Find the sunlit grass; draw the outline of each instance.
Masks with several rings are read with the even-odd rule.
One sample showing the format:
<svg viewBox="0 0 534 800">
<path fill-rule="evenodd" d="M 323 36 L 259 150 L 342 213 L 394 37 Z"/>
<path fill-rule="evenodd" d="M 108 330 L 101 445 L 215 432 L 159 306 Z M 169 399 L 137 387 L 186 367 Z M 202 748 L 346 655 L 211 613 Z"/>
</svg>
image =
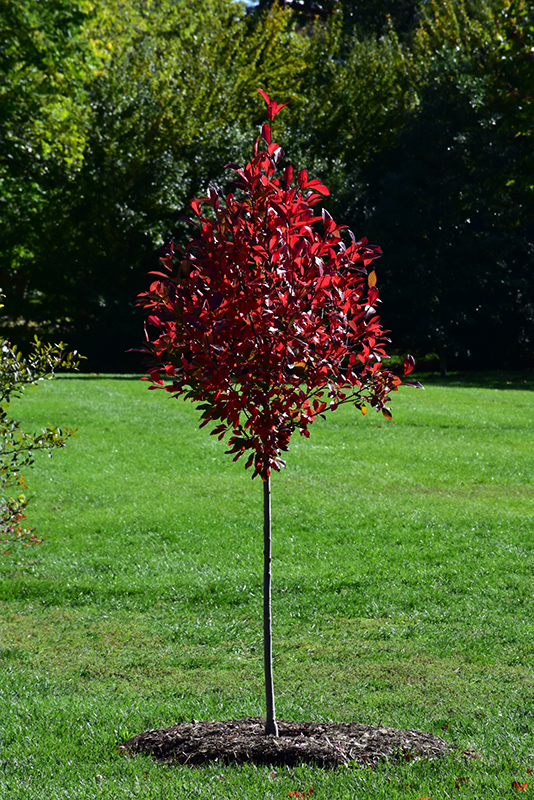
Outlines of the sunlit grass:
<svg viewBox="0 0 534 800">
<path fill-rule="evenodd" d="M 0 673 L 1 795 L 11 798 L 173 797 L 285 797 L 313 786 L 313 797 L 505 797 L 518 795 L 513 780 L 534 785 L 534 660 L 534 486 L 532 465 L 534 396 L 529 385 L 441 386 L 430 382 L 425 392 L 404 389 L 393 398 L 394 422 L 342 409 L 313 425 L 310 440 L 294 440 L 287 470 L 273 479 L 273 586 L 275 686 L 280 719 L 351 720 L 426 730 L 480 754 L 478 761 L 458 759 L 326 772 L 309 766 L 294 769 L 212 766 L 197 769 L 160 767 L 145 759 L 126 760 L 116 749 L 120 741 L 148 728 L 169 725 L 181 719 L 230 718 L 263 714 L 261 642 L 261 485 L 223 453 L 223 445 L 197 427 L 194 407 L 147 388 L 138 379 L 62 378 L 28 394 L 14 409 L 28 427 L 49 423 L 78 426 L 78 436 L 51 459 L 41 459 L 27 479 L 33 498 L 28 517 L 47 541 L 38 548 L 13 551 L 0 560 Z"/>
</svg>

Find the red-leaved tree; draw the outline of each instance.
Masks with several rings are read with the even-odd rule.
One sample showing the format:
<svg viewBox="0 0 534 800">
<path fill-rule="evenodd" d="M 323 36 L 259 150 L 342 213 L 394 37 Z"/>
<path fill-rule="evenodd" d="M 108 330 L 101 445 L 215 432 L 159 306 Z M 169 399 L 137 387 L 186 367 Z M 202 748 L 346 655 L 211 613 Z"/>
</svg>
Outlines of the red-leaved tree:
<svg viewBox="0 0 534 800">
<path fill-rule="evenodd" d="M 264 124 L 256 141 L 252 160 L 246 166 L 226 165 L 236 173 L 235 192 L 224 197 L 216 188 L 191 202 L 197 232 L 182 251 L 171 242 L 161 260 L 164 270 L 139 299 L 158 334 L 144 348 L 152 356 L 148 379 L 176 397 L 181 395 L 200 405 L 201 425 L 214 424 L 212 434 L 223 440 L 229 433 L 227 454 L 247 457 L 245 466 L 261 477 L 264 489 L 264 658 L 267 714 L 266 733 L 277 735 L 272 670 L 270 472 L 286 465 L 282 458 L 296 429 L 304 437 L 316 416 L 350 402 L 365 414 L 368 404 L 389 419 L 388 396 L 402 381 L 383 365 L 387 340 L 377 312 L 378 292 L 372 263 L 382 251 L 342 229 L 324 208 L 319 215 L 313 209 L 330 192 L 318 179 L 310 179 L 304 169 L 294 176 L 292 167 L 278 168 L 285 153 L 272 137 L 270 124 Z M 269 123 L 284 106 L 271 101 L 264 91 L 258 90 L 267 104 Z M 413 368 L 413 358 L 406 358 L 405 375 Z"/>
</svg>

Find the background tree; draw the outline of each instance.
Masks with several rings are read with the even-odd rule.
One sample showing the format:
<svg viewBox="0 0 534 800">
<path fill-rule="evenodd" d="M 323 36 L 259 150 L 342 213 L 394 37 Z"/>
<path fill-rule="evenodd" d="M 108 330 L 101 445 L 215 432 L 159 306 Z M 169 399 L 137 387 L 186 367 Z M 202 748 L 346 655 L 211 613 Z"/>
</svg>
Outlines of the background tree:
<svg viewBox="0 0 534 800">
<path fill-rule="evenodd" d="M 443 375 L 449 362 L 465 366 L 489 367 L 497 363 L 520 367 L 533 354 L 534 297 L 530 271 L 534 246 L 534 210 L 531 175 L 531 140 L 532 100 L 526 84 L 534 85 L 534 60 L 531 53 L 532 39 L 519 29 L 515 10 L 509 8 L 498 18 L 486 7 L 486 18 L 471 19 L 463 8 L 450 3 L 437 5 L 420 29 L 418 47 L 433 54 L 434 66 L 428 70 L 418 106 L 390 149 L 369 162 L 365 172 L 364 211 L 372 236 L 381 235 L 387 257 L 384 266 L 384 296 L 388 299 L 386 320 L 403 343 L 419 352 L 438 352 Z M 441 46 L 428 40 L 432 37 L 441 39 Z"/>
<path fill-rule="evenodd" d="M 387 150 L 394 140 L 396 132 L 404 126 L 406 115 L 417 101 L 416 83 L 420 72 L 410 53 L 401 43 L 393 27 L 389 26 L 380 40 L 344 35 L 341 19 L 334 15 L 325 24 L 317 23 L 310 38 L 310 48 L 306 76 L 307 95 L 305 105 L 291 108 L 291 154 L 296 163 L 306 163 L 331 186 L 332 196 L 328 206 L 332 213 L 354 221 L 363 187 L 362 170 L 373 155 Z"/>
<path fill-rule="evenodd" d="M 4 324 L 15 318 L 34 322 L 43 333 L 65 336 L 87 355 L 89 368 L 118 369 L 129 363 L 125 353 L 141 323 L 134 315 L 134 299 L 149 264 L 158 262 L 155 252 L 173 232 L 178 234 L 187 199 L 207 180 L 220 179 L 220 164 L 228 160 L 228 141 L 234 154 L 239 151 L 242 124 L 260 111 L 252 89 L 259 82 L 287 86 L 290 98 L 298 91 L 298 73 L 303 69 L 299 40 L 294 40 L 289 13 L 279 8 L 255 21 L 247 17 L 242 6 L 228 0 L 184 0 L 179 3 L 161 0 L 149 4 L 139 0 L 116 3 L 110 0 L 85 19 L 78 32 L 91 52 L 103 53 L 101 63 L 78 88 L 86 127 L 75 162 L 68 167 L 58 160 L 48 184 L 39 190 L 44 202 L 37 208 L 26 198 L 22 223 L 13 232 L 11 246 L 4 249 L 4 280 L 18 285 L 17 300 L 11 299 Z M 293 52 L 289 66 L 283 53 Z M 230 118 L 228 108 L 238 109 Z"/>
<path fill-rule="evenodd" d="M 44 4 L 31 0 L 0 0 L 0 24 L 2 35 L 0 46 L 0 217 L 2 224 L 2 246 L 0 252 L 0 274 L 3 284 L 13 288 L 7 302 L 10 307 L 20 302 L 31 289 L 30 273 L 39 263 L 39 234 L 51 221 L 48 210 L 59 184 L 73 176 L 83 159 L 89 122 L 87 84 L 102 61 L 102 54 L 82 35 L 83 28 L 91 16 L 87 3 L 53 0 Z"/>
<path fill-rule="evenodd" d="M 264 498 L 264 657 L 267 717 L 266 734 L 277 735 L 272 669 L 270 472 L 286 465 L 280 455 L 289 449 L 290 437 L 297 430 L 305 437 L 316 415 L 350 402 L 365 413 L 367 403 L 391 418 L 386 403 L 390 392 L 397 389 L 401 381 L 382 365 L 387 340 L 377 313 L 376 273 L 368 268 L 381 251 L 351 234 L 348 242 L 342 240 L 341 229 L 326 211 L 314 216 L 313 206 L 329 194 L 325 186 L 302 170 L 293 181 L 293 167 L 278 168 L 284 152 L 272 138 L 271 125 L 263 124 L 252 159 L 246 166 L 228 165 L 237 173 L 236 194 L 223 195 L 211 186 L 208 196 L 191 201 L 199 232 L 182 251 L 171 244 L 162 260 L 165 271 L 139 299 L 158 335 L 146 348 L 152 359 L 150 375 L 154 387 L 164 386 L 164 376 L 172 381 L 164 388 L 175 397 L 183 396 L 199 404 L 202 425 L 215 424 L 212 433 L 222 439 L 229 433 L 228 451 L 236 460 L 248 454 L 245 466 L 262 478 Z M 270 123 L 283 106 L 270 101 L 266 93 L 259 89 L 266 102 Z M 323 233 L 316 228 L 321 220 Z"/>
<path fill-rule="evenodd" d="M 333 192 L 325 203 L 333 217 L 343 216 L 354 229 L 364 229 L 385 246 L 383 291 L 388 299 L 386 319 L 399 346 L 443 352 L 450 365 L 486 363 L 490 340 L 494 360 L 504 367 L 531 360 L 532 299 L 528 271 L 532 250 L 532 33 L 534 10 L 526 0 L 415 0 L 367 0 L 363 2 L 267 3 L 253 10 L 230 0 L 104 0 L 100 3 L 26 0 L 0 0 L 0 226 L 0 279 L 10 289 L 0 331 L 17 344 L 28 343 L 34 331 L 55 340 L 63 337 L 87 355 L 90 370 L 128 371 L 139 364 L 127 351 L 142 323 L 133 306 L 148 266 L 157 264 L 158 251 L 168 240 L 185 241 L 186 199 L 211 182 L 224 189 L 227 179 L 219 167 L 228 160 L 245 158 L 247 130 L 262 120 L 253 89 L 257 84 L 290 101 L 290 111 L 280 125 L 296 167 L 306 164 Z M 452 257 L 463 280 L 455 286 L 448 265 Z M 407 279 L 404 264 L 417 252 Z M 513 326 L 502 336 L 507 317 Z"/>
<path fill-rule="evenodd" d="M 337 15 L 342 17 L 344 30 L 349 34 L 356 32 L 362 38 L 370 36 L 376 37 L 382 35 L 386 29 L 392 24 L 396 31 L 401 34 L 408 32 L 414 27 L 417 17 L 417 4 L 415 0 L 285 0 L 284 4 L 289 7 L 301 24 L 307 24 L 311 20 L 319 19 L 325 21 Z M 257 6 L 260 10 L 271 8 L 276 0 L 259 0 Z"/>
</svg>

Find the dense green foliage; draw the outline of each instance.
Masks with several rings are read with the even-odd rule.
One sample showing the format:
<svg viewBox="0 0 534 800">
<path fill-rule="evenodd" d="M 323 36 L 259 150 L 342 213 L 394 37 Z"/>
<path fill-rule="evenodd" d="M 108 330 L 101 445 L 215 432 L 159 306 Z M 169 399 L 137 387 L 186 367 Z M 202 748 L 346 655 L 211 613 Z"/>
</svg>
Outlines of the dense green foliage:
<svg viewBox="0 0 534 800">
<path fill-rule="evenodd" d="M 282 798 L 313 786 L 312 798 L 391 800 L 452 797 L 497 800 L 518 796 L 512 781 L 532 784 L 534 716 L 532 578 L 534 572 L 532 451 L 534 446 L 532 383 L 515 376 L 485 376 L 485 383 L 462 384 L 451 377 L 445 387 L 425 377 L 425 392 L 402 387 L 396 397 L 394 421 L 344 408 L 314 424 L 310 439 L 295 440 L 284 477 L 273 476 L 275 665 L 279 719 L 353 721 L 430 731 L 463 748 L 474 748 L 482 757 L 338 770 L 236 767 L 168 768 L 144 758 L 129 760 L 117 752 L 117 745 L 137 732 L 190 719 L 230 719 L 263 714 L 260 539 L 257 532 L 262 496 L 241 467 L 225 458 L 216 439 L 198 428 L 194 405 L 171 400 L 164 391 L 148 392 L 141 380 L 60 377 L 12 405 L 26 429 L 42 428 L 60 407 L 64 422 L 80 430 L 59 458 L 39 460 L 32 475 L 32 521 L 47 539 L 39 548 L 20 550 L 0 559 L 0 795 L 13 800 L 156 798 Z M 162 462 L 162 430 L 173 440 Z"/>
<path fill-rule="evenodd" d="M 436 353 L 450 362 L 520 364 L 532 361 L 533 292 L 529 272 L 534 246 L 533 156 L 534 10 L 529 0 L 384 0 L 271 3 L 248 7 L 232 0 L 75 0 L 0 0 L 0 225 L 0 281 L 10 296 L 3 327 L 18 342 L 33 322 L 42 334 L 65 338 L 89 357 L 92 369 L 137 369 L 139 358 L 125 352 L 142 339 L 142 322 L 134 310 L 135 299 L 165 240 L 183 237 L 182 217 L 193 194 L 205 192 L 208 182 L 226 183 L 225 162 L 240 162 L 250 148 L 250 127 L 262 120 L 255 86 L 264 87 L 275 100 L 290 103 L 280 136 L 293 143 L 289 159 L 327 183 L 335 200 L 328 208 L 336 216 L 383 246 L 385 253 L 379 269 L 385 316 L 397 348 Z"/>
<path fill-rule="evenodd" d="M 370 160 L 366 166 L 364 199 L 370 235 L 382 235 L 381 243 L 389 256 L 384 262 L 384 315 L 406 346 L 438 353 L 444 367 L 446 360 L 487 366 L 492 362 L 519 364 L 533 358 L 534 298 L 532 275 L 534 248 L 534 164 L 532 154 L 534 111 L 534 18 L 526 25 L 526 12 L 520 17 L 509 9 L 499 19 L 483 14 L 479 22 L 462 14 L 455 15 L 463 38 L 438 50 L 439 26 L 451 26 L 454 21 L 443 9 L 420 31 L 417 44 L 431 63 L 420 96 L 420 104 L 396 136 L 394 146 Z"/>
</svg>

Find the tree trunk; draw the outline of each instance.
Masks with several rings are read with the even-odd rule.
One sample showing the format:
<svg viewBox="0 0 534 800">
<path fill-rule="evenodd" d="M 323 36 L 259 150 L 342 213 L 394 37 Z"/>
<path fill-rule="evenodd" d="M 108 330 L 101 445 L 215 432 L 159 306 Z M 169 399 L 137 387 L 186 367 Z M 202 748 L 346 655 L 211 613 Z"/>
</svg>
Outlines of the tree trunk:
<svg viewBox="0 0 534 800">
<path fill-rule="evenodd" d="M 269 735 L 278 736 L 278 729 L 276 721 L 272 665 L 272 627 L 271 604 L 271 503 L 270 476 L 263 482 L 264 492 L 264 566 L 263 589 L 263 615 L 264 637 L 264 666 L 266 701 L 266 720 L 265 733 Z"/>
</svg>

